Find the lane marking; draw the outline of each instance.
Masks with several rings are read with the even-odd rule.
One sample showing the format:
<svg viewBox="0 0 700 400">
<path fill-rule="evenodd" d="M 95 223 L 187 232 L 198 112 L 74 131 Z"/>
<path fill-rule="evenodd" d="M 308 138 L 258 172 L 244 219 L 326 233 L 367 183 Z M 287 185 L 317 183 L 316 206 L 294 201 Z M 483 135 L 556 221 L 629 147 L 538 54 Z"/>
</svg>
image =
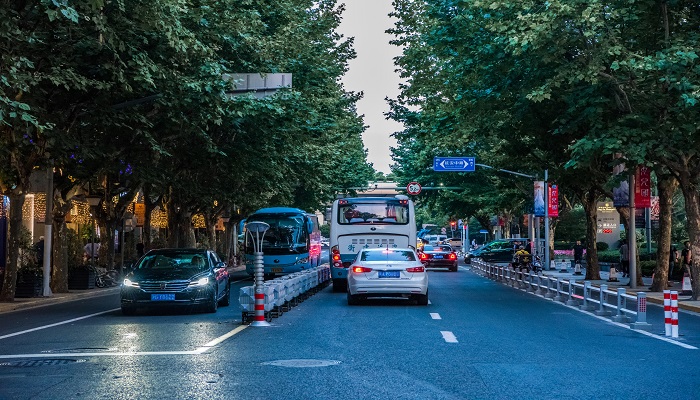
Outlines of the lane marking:
<svg viewBox="0 0 700 400">
<path fill-rule="evenodd" d="M 428 301 L 428 305 L 432 305 L 432 303 L 429 299 Z"/>
<path fill-rule="evenodd" d="M 249 327 L 251 325 L 241 325 L 223 335 L 199 347 L 197 350 L 201 350 L 203 352 L 211 348 L 216 346 L 226 340 L 240 332 Z"/>
<path fill-rule="evenodd" d="M 455 335 L 450 331 L 441 331 L 442 336 L 444 340 L 448 343 L 458 343 L 458 341 Z"/>
<path fill-rule="evenodd" d="M 122 308 L 115 308 L 109 310 L 88 315 L 71 319 L 64 321 L 51 324 L 30 329 L 1 336 L 0 335 L 0 340 L 20 335 L 54 327 L 85 319 L 104 314 L 116 311 Z"/>
<path fill-rule="evenodd" d="M 435 320 L 440 320 L 442 319 L 440 315 L 438 314 L 440 313 L 430 313 L 431 318 Z"/>
</svg>

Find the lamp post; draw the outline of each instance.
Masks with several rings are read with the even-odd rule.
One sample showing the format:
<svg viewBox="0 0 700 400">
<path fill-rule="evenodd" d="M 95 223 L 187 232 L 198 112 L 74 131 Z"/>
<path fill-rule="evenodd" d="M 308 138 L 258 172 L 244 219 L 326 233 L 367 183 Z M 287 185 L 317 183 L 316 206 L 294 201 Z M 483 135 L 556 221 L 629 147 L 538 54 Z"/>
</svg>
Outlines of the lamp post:
<svg viewBox="0 0 700 400">
<path fill-rule="evenodd" d="M 247 234 L 250 234 L 251 241 L 253 244 L 255 283 L 254 287 L 255 305 L 255 319 L 250 326 L 271 326 L 265 319 L 264 312 L 264 307 L 265 295 L 263 290 L 264 272 L 262 245 L 265 232 L 269 229 L 270 225 L 264 222 L 255 221 L 246 224 Z"/>
</svg>

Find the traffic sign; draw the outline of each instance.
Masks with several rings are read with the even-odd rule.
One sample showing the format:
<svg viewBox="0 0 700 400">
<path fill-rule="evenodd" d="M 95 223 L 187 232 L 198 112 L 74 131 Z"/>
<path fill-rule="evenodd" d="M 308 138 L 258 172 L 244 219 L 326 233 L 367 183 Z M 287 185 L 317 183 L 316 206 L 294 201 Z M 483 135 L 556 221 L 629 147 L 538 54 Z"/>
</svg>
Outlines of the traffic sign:
<svg viewBox="0 0 700 400">
<path fill-rule="evenodd" d="M 475 157 L 434 157 L 433 171 L 438 172 L 471 172 L 475 171 Z"/>
<path fill-rule="evenodd" d="M 421 185 L 417 182 L 410 182 L 407 186 L 407 190 L 408 194 L 415 195 L 421 194 L 420 193 L 422 189 Z"/>
</svg>

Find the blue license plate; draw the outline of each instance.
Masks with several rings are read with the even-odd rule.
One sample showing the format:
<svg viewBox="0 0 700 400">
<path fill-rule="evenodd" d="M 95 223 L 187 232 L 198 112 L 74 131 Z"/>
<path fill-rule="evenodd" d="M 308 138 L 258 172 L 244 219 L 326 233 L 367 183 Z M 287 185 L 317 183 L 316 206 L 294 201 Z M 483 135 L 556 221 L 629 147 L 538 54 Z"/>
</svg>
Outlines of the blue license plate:
<svg viewBox="0 0 700 400">
<path fill-rule="evenodd" d="M 441 255 L 434 255 L 433 258 L 436 259 L 443 259 L 443 256 Z"/>
<path fill-rule="evenodd" d="M 151 294 L 151 300 L 154 301 L 170 301 L 175 300 L 175 294 Z"/>
<path fill-rule="evenodd" d="M 378 277 L 381 278 L 400 278 L 400 271 L 378 271 Z"/>
</svg>

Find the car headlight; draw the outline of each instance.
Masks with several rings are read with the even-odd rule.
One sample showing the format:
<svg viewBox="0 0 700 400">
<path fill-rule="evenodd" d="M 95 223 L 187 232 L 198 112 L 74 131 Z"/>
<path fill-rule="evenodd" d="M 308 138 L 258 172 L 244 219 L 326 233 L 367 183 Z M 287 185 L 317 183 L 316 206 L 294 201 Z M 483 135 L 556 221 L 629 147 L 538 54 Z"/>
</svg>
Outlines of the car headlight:
<svg viewBox="0 0 700 400">
<path fill-rule="evenodd" d="M 309 262 L 309 258 L 307 257 L 305 258 L 303 258 L 296 261 L 295 264 L 305 264 Z"/>
<path fill-rule="evenodd" d="M 139 286 L 138 282 L 134 282 L 127 278 L 128 279 L 124 279 L 123 284 L 124 286 L 131 287 L 139 287 Z"/>
<path fill-rule="evenodd" d="M 208 277 L 204 277 L 195 281 L 191 281 L 189 285 L 190 286 L 200 286 L 205 285 L 209 283 L 209 279 Z"/>
</svg>

